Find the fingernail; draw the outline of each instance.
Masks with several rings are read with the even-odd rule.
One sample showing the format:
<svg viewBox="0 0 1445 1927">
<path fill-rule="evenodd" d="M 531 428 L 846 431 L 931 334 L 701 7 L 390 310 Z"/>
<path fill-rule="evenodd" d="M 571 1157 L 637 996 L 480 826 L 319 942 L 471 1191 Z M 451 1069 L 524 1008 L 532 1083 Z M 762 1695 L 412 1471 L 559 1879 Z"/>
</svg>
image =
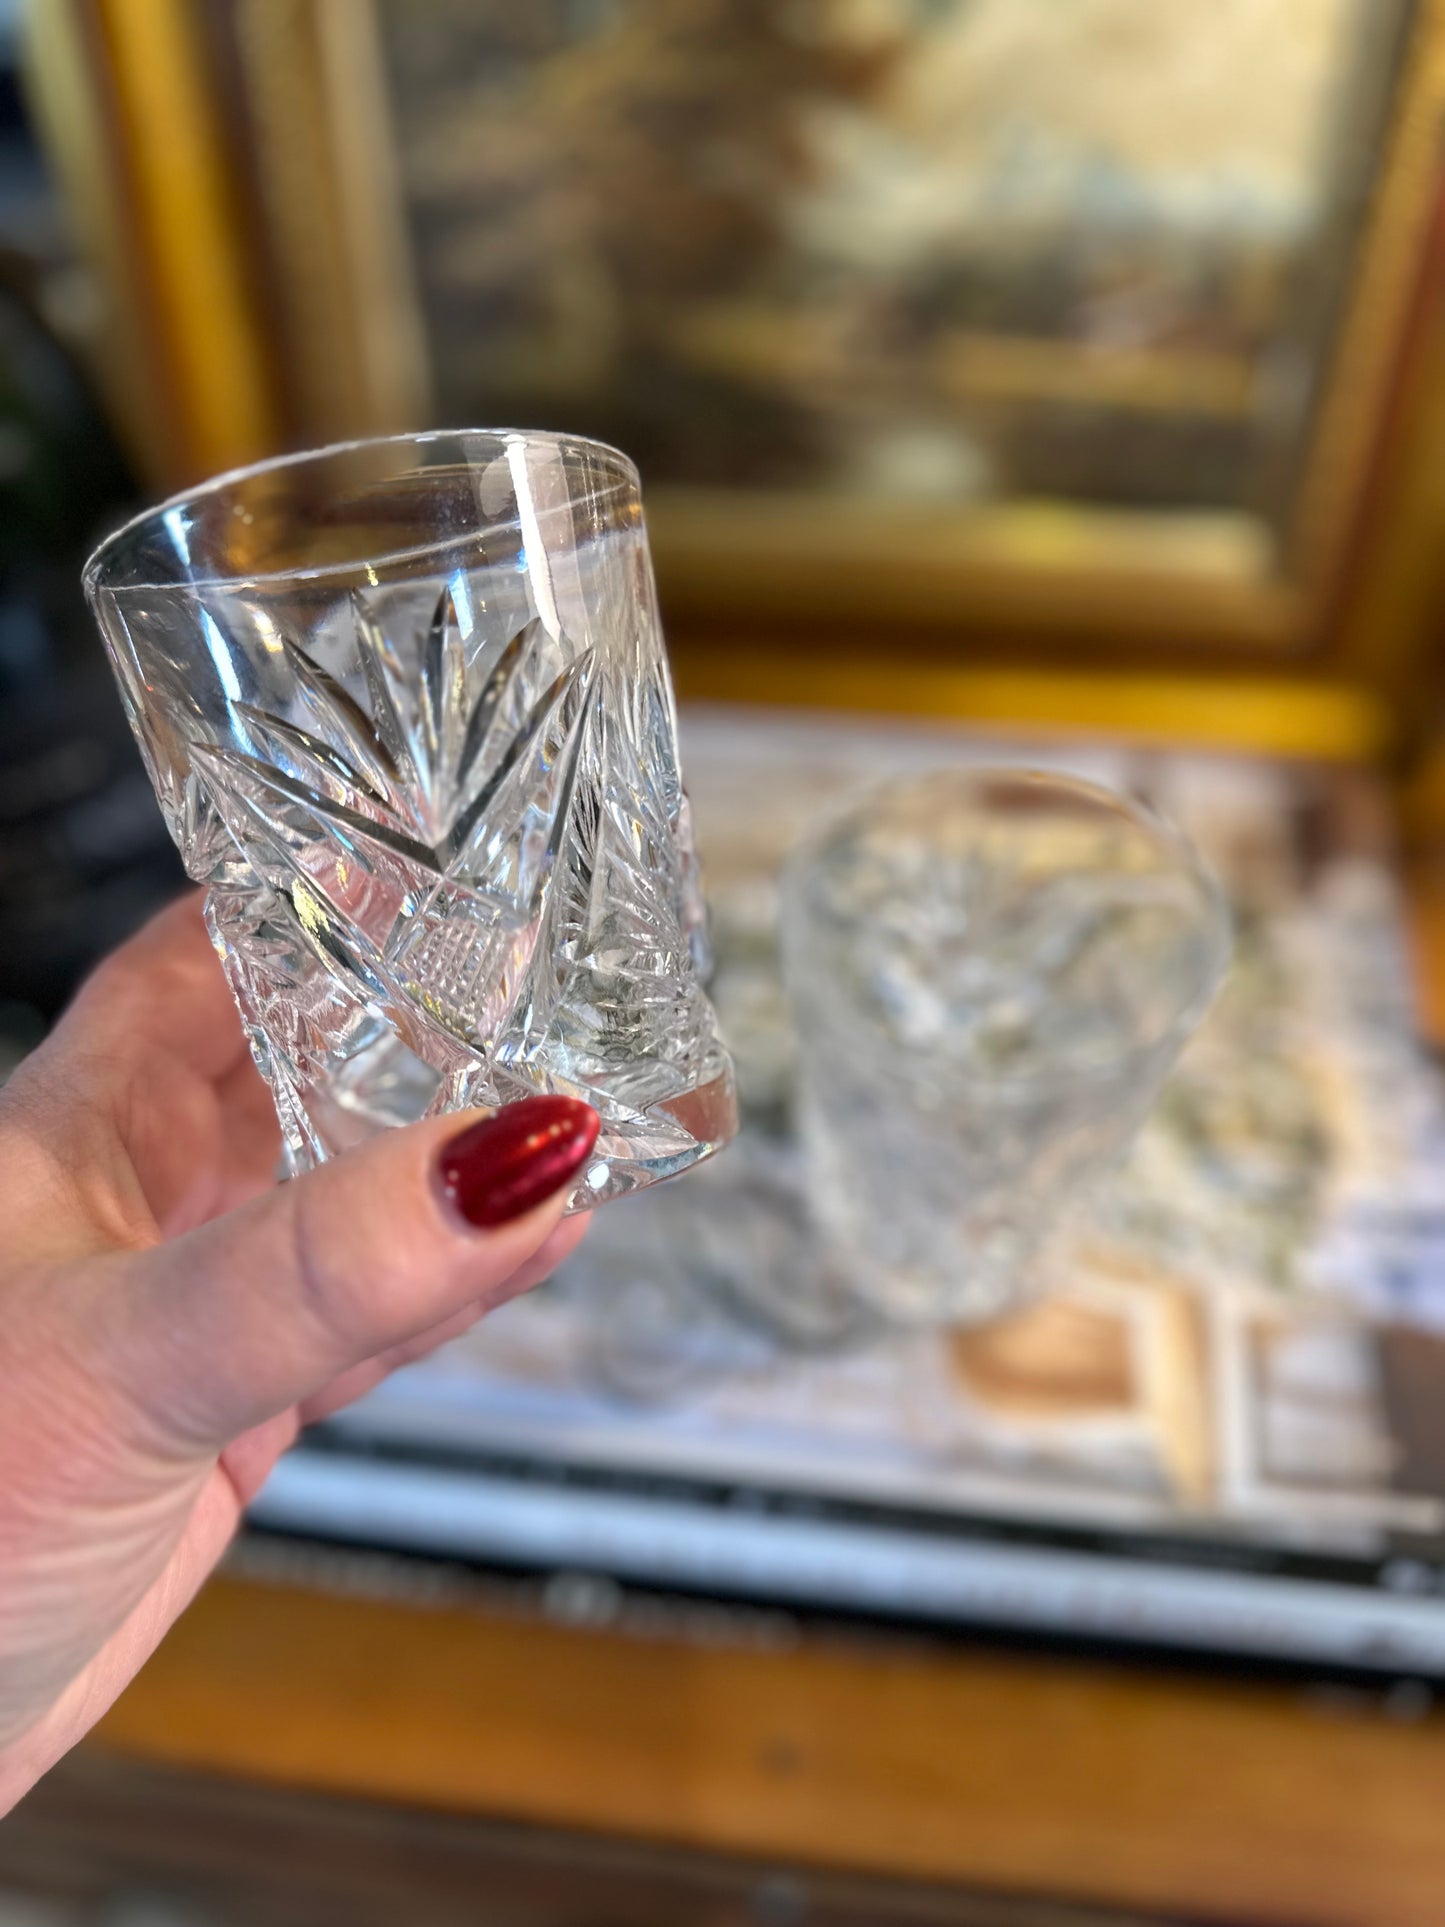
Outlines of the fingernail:
<svg viewBox="0 0 1445 1927">
<path fill-rule="evenodd" d="M 539 1095 L 510 1104 L 460 1133 L 442 1148 L 437 1165 L 443 1194 L 460 1215 L 473 1226 L 491 1228 L 516 1219 L 557 1192 L 588 1159 L 600 1130 L 599 1116 L 587 1105 L 570 1097 Z"/>
</svg>

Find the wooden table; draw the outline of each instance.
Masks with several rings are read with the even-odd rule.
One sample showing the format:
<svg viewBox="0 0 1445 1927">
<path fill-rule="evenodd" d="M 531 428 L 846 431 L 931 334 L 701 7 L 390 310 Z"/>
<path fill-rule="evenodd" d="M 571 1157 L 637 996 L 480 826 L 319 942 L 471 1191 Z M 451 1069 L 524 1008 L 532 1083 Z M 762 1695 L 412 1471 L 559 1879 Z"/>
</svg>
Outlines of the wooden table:
<svg viewBox="0 0 1445 1927">
<path fill-rule="evenodd" d="M 809 1638 L 785 1651 L 564 1627 L 450 1606 L 437 1610 L 222 1579 L 213 1584 L 100 1730 L 99 1743 L 143 1757 L 277 1783 L 804 1863 L 1184 1911 L 1240 1921 L 1436 1927 L 1445 1919 L 1445 1716 L 1339 1694 L 967 1650 Z"/>
<path fill-rule="evenodd" d="M 433 1607 L 223 1577 L 214 1583 L 100 1729 L 95 1746 L 250 1780 L 806 1864 L 1129 1905 L 1241 1922 L 1436 1927 L 1445 1921 L 1445 1717 L 1414 1696 L 1378 1697 L 931 1644 L 818 1635 L 751 1646 L 697 1629 L 658 1633 L 574 1627 L 455 1599 Z M 1445 1032 L 1445 868 L 1417 873 L 1417 930 L 1435 1021 Z"/>
</svg>

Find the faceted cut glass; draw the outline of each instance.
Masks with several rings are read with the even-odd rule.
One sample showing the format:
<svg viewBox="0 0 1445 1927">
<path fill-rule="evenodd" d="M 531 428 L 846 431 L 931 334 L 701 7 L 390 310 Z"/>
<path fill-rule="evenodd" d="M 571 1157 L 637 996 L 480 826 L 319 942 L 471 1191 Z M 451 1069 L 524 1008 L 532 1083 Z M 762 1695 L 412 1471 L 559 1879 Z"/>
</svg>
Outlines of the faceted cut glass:
<svg viewBox="0 0 1445 1927">
<path fill-rule="evenodd" d="M 225 476 L 129 524 L 90 561 L 85 582 L 167 822 L 193 877 L 206 886 L 208 924 L 280 1116 L 289 1168 L 302 1171 L 388 1124 L 544 1091 L 579 1095 L 603 1118 L 597 1153 L 573 1202 L 596 1203 L 688 1167 L 734 1132 L 733 1075 L 702 985 L 704 922 L 635 470 L 619 453 L 585 441 L 531 433 L 475 432 L 358 443 Z"/>
</svg>

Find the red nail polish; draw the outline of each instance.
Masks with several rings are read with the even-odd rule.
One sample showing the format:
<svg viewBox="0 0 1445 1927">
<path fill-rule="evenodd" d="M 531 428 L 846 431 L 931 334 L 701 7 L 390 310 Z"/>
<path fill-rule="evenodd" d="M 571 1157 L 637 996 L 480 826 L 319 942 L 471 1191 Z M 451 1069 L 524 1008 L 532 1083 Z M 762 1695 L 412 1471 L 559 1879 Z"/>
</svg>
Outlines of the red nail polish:
<svg viewBox="0 0 1445 1927">
<path fill-rule="evenodd" d="M 443 1194 L 463 1218 L 474 1226 L 491 1228 L 517 1218 L 558 1191 L 586 1161 L 598 1136 L 601 1121 L 589 1106 L 570 1097 L 540 1095 L 512 1103 L 460 1133 L 442 1148 L 437 1164 Z"/>
</svg>

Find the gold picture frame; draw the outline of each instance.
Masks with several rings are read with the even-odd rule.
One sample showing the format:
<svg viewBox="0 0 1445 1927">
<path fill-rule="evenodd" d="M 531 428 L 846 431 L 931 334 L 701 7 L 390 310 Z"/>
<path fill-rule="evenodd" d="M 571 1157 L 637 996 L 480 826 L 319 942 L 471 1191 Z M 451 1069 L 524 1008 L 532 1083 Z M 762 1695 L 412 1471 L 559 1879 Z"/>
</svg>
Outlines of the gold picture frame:
<svg viewBox="0 0 1445 1927">
<path fill-rule="evenodd" d="M 1157 724 L 1355 755 L 1401 746 L 1416 729 L 1442 511 L 1437 436 L 1440 165 L 1445 116 L 1445 0 L 1405 0 L 1365 13 L 1384 102 L 1359 102 L 1359 138 L 1381 129 L 1364 215 L 1348 237 L 1348 290 L 1282 539 L 1267 544 L 1254 517 L 1225 510 L 1166 514 L 1022 502 L 970 510 L 651 487 L 648 510 L 684 686 L 740 695 L 828 690 L 830 698 L 1010 716 Z M 54 0 L 32 11 L 32 72 L 43 119 L 115 312 L 110 387 L 157 484 L 183 480 L 278 446 L 415 425 L 431 415 L 426 346 L 398 173 L 376 0 L 235 0 L 226 8 L 194 8 L 182 0 Z M 1067 385 L 1098 377 L 1065 354 L 1029 360 L 1029 345 L 978 339 L 954 371 L 960 383 Z M 1227 369 L 1144 362 L 1123 373 L 1129 407 L 1167 407 L 1176 377 L 1226 411 L 1233 404 Z"/>
</svg>

